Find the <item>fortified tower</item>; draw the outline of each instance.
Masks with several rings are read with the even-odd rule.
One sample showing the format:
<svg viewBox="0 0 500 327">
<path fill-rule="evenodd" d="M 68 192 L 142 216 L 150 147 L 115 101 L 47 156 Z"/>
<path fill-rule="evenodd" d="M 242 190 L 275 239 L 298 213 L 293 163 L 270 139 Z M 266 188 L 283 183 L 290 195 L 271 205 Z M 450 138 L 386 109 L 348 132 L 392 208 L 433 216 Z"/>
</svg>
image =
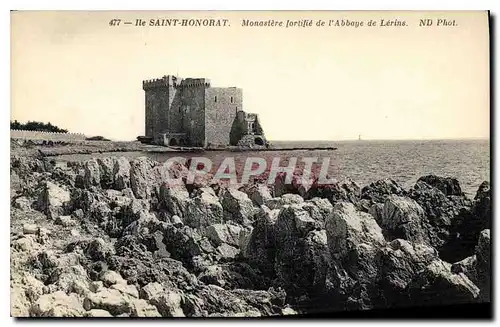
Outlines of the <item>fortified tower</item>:
<svg viewBox="0 0 500 327">
<path fill-rule="evenodd" d="M 145 136 L 153 139 L 156 144 L 169 145 L 181 145 L 201 147 L 224 147 L 233 142 L 235 126 L 241 124 L 239 116 L 249 118 L 243 111 L 243 100 L 242 89 L 234 87 L 212 87 L 209 79 L 203 78 L 182 78 L 171 75 L 166 75 L 161 78 L 143 81 L 142 87 L 145 92 Z M 247 122 L 245 128 L 235 128 L 243 133 L 251 132 L 253 123 Z M 238 140 L 243 135 L 237 135 Z"/>
<path fill-rule="evenodd" d="M 202 137 L 203 131 L 199 129 L 200 125 L 190 123 L 191 120 L 199 120 L 203 118 L 204 92 L 205 88 L 210 87 L 210 81 L 207 79 L 183 79 L 172 75 L 168 75 L 158 79 L 147 80 L 143 81 L 143 89 L 145 92 L 145 136 L 154 138 L 156 142 L 164 143 L 163 137 L 174 137 L 175 143 L 189 144 L 191 139 L 195 143 L 203 143 Z"/>
</svg>

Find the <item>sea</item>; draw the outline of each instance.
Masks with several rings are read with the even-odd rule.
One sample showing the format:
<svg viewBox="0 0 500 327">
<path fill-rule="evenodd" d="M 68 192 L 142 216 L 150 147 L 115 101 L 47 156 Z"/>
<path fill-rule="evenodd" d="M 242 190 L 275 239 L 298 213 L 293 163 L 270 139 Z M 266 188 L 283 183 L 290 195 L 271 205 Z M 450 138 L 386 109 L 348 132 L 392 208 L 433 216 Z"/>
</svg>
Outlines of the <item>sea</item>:
<svg viewBox="0 0 500 327">
<path fill-rule="evenodd" d="M 201 153 L 177 153 L 173 152 L 151 153 L 136 152 L 124 153 L 114 153 L 110 155 L 130 157 L 147 156 L 157 161 L 166 161 L 169 157 L 180 156 L 187 158 L 194 157 L 207 157 L 213 162 L 212 172 L 228 157 L 234 158 L 238 175 L 242 171 L 246 158 L 251 157 L 265 158 L 270 167 L 273 158 L 280 158 L 280 166 L 286 166 L 292 157 L 298 158 L 297 167 L 303 166 L 301 158 L 308 157 L 314 157 L 321 163 L 325 158 L 329 158 L 328 177 L 338 179 L 349 177 L 362 187 L 380 179 L 390 178 L 406 189 L 412 188 L 420 176 L 432 174 L 440 176 L 457 178 L 463 190 L 467 196 L 473 198 L 480 184 L 484 181 L 490 181 L 490 140 L 431 140 L 387 141 L 357 140 L 354 141 L 271 141 L 274 147 L 279 148 L 302 147 L 335 147 L 335 150 L 251 151 L 239 152 L 217 151 L 208 151 Z M 93 154 L 84 156 L 93 157 L 106 156 L 111 154 Z M 66 160 L 72 156 L 60 156 Z"/>
</svg>

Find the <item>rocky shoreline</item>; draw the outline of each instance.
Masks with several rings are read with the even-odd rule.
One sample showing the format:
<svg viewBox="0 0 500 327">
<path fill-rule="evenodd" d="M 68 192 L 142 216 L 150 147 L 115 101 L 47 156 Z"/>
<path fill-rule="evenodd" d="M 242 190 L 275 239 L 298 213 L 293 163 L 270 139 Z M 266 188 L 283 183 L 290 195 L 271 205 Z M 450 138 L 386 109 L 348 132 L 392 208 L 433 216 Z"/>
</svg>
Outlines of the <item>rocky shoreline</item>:
<svg viewBox="0 0 500 327">
<path fill-rule="evenodd" d="M 491 196 L 488 182 L 482 182 L 474 199 L 469 199 L 463 194 L 457 179 L 423 175 L 411 190 L 405 190 L 392 180 L 380 180 L 362 188 L 349 178 L 335 184 L 305 188 L 279 180 L 271 187 L 258 183 L 234 189 L 197 178 L 196 184 L 168 186 L 161 164 L 144 157 L 130 160 L 120 156 L 60 164 L 43 157 L 12 155 L 11 163 L 11 315 L 18 317 L 254 317 L 366 309 L 490 302 L 490 248 Z M 189 173 L 184 166 L 174 166 L 168 171 L 182 182 Z"/>
</svg>

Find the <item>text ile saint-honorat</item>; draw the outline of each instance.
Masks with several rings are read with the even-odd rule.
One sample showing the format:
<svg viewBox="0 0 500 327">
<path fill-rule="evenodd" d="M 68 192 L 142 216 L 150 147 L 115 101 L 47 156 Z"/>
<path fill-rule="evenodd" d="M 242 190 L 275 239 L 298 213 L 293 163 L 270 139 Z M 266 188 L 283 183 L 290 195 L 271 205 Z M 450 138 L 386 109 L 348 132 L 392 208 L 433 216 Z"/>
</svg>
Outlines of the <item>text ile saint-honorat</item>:
<svg viewBox="0 0 500 327">
<path fill-rule="evenodd" d="M 146 21 L 142 19 L 136 19 L 135 25 L 140 26 L 145 26 L 168 27 L 172 26 L 197 27 L 225 27 L 230 26 L 230 20 L 222 18 L 216 19 L 211 18 L 199 19 L 169 19 L 164 18 L 160 19 L 150 19 L 146 24 Z M 311 19 L 289 20 L 277 20 L 273 19 L 263 20 L 257 20 L 243 19 L 240 26 L 247 27 L 309 27 L 314 26 L 315 22 Z M 364 21 L 360 21 L 348 19 L 328 19 L 330 20 L 316 21 L 316 26 L 349 27 L 363 27 L 368 24 Z M 380 19 L 376 25 L 381 27 L 388 26 L 407 26 L 406 21 L 397 19 Z"/>
</svg>

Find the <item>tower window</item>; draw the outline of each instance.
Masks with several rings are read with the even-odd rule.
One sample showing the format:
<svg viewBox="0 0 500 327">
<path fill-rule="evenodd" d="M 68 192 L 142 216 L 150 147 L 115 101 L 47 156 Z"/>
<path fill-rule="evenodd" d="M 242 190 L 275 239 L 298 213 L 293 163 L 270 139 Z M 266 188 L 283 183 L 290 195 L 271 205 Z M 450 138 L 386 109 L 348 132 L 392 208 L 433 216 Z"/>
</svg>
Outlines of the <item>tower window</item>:
<svg viewBox="0 0 500 327">
<path fill-rule="evenodd" d="M 230 102 L 233 103 L 233 97 L 231 95 L 230 100 Z"/>
<path fill-rule="evenodd" d="M 214 97 L 214 102 L 217 102 L 217 96 Z"/>
</svg>

